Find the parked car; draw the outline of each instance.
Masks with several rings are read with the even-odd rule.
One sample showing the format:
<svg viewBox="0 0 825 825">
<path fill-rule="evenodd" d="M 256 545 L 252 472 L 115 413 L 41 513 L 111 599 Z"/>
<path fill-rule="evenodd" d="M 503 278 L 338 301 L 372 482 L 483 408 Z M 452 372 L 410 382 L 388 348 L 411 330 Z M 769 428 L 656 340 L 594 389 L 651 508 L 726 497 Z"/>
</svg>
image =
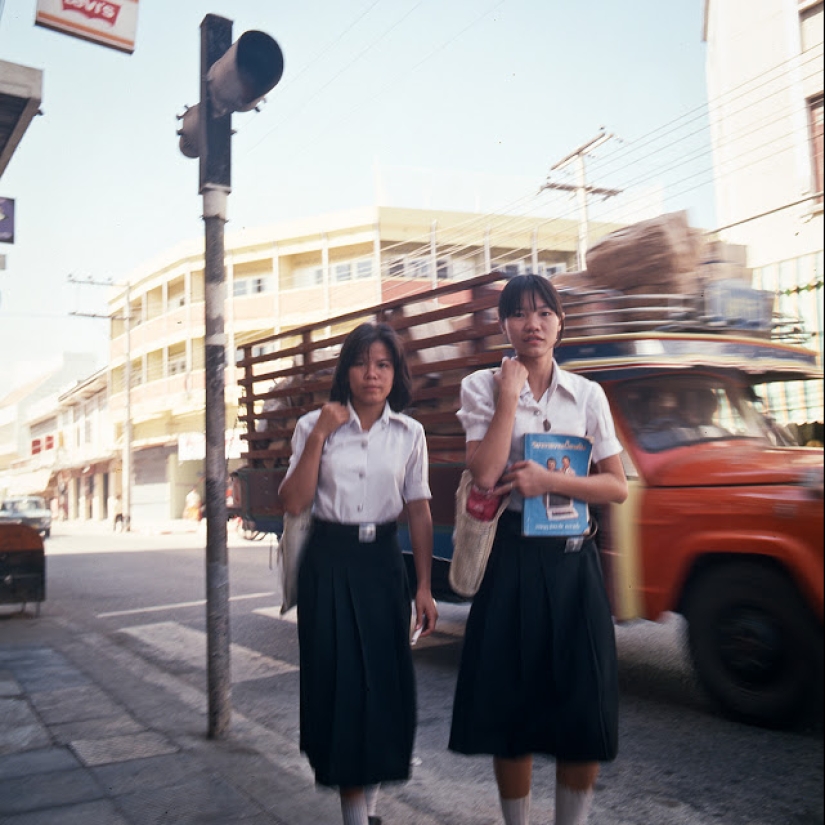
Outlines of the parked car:
<svg viewBox="0 0 825 825">
<path fill-rule="evenodd" d="M 45 538 L 49 538 L 51 530 L 52 515 L 45 498 L 38 496 L 16 496 L 5 499 L 0 507 L 0 522 L 10 522 L 26 524 L 34 529 Z"/>
</svg>

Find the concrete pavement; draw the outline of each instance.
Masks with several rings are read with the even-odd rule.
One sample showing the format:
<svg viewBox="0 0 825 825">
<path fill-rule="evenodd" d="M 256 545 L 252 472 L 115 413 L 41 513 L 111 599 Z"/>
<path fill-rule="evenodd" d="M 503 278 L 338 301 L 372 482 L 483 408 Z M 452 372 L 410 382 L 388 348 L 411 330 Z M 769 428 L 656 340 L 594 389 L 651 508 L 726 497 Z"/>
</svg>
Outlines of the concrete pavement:
<svg viewBox="0 0 825 825">
<path fill-rule="evenodd" d="M 207 693 L 146 661 L 102 634 L 80 631 L 49 609 L 48 598 L 38 616 L 34 607 L 0 606 L 0 825 L 211 825 L 314 825 L 341 822 L 337 794 L 315 787 L 311 772 L 295 741 L 234 712 L 228 737 L 220 740 L 208 740 Z M 414 809 L 387 789 L 382 793 L 380 806 L 384 823 L 437 824 L 427 811 Z M 200 525 L 178 523 L 151 527 L 165 531 L 200 529 Z"/>
</svg>

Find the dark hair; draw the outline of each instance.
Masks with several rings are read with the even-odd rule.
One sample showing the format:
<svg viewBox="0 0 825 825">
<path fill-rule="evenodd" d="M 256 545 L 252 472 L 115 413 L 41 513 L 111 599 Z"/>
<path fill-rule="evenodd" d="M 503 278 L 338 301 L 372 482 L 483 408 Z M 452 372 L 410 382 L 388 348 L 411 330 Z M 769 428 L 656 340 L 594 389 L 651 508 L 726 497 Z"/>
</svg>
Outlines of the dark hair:
<svg viewBox="0 0 825 825">
<path fill-rule="evenodd" d="M 521 309 L 523 296 L 527 295 L 531 305 L 534 309 L 538 298 L 542 299 L 547 305 L 560 319 L 560 327 L 556 343 L 560 343 L 564 329 L 563 306 L 559 293 L 548 278 L 535 274 L 516 275 L 509 279 L 502 291 L 499 298 L 498 311 L 499 319 L 502 323 Z"/>
<path fill-rule="evenodd" d="M 412 398 L 412 381 L 401 342 L 392 327 L 384 323 L 375 324 L 367 322 L 360 325 L 350 332 L 343 343 L 333 378 L 330 394 L 330 401 L 346 404 L 350 399 L 349 371 L 359 358 L 368 351 L 372 344 L 380 342 L 386 346 L 391 356 L 394 369 L 393 385 L 387 400 L 394 411 L 399 412 L 408 406 Z"/>
</svg>

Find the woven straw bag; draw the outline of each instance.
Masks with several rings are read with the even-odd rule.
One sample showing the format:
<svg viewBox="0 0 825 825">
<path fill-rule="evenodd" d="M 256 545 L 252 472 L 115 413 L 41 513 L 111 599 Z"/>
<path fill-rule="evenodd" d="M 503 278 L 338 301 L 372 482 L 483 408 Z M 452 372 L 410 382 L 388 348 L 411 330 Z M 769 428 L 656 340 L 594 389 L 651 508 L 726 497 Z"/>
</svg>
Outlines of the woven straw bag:
<svg viewBox="0 0 825 825">
<path fill-rule="evenodd" d="M 492 520 L 480 521 L 467 512 L 467 501 L 473 483 L 470 471 L 464 469 L 456 494 L 456 504 L 455 523 L 453 535 L 453 555 L 449 571 L 449 582 L 452 589 L 458 594 L 465 597 L 471 597 L 475 595 L 481 584 L 494 540 L 499 518 L 509 502 L 509 494 L 503 497 Z"/>
<path fill-rule="evenodd" d="M 281 616 L 297 604 L 298 586 L 298 572 L 311 527 L 312 521 L 311 507 L 296 515 L 284 514 L 283 519 L 284 528 L 277 547 L 277 557 L 282 589 L 282 602 L 280 610 Z"/>
</svg>

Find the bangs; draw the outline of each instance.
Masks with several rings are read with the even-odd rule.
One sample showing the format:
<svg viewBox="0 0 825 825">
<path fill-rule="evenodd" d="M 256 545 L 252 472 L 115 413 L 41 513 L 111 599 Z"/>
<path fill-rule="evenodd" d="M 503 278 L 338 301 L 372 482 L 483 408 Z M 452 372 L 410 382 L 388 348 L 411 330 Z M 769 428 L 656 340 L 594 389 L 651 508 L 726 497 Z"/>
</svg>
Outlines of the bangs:
<svg viewBox="0 0 825 825">
<path fill-rule="evenodd" d="M 513 316 L 525 306 L 532 310 L 536 309 L 537 304 L 543 302 L 557 315 L 561 318 L 563 314 L 563 310 L 561 300 L 556 290 L 547 278 L 532 274 L 514 276 L 507 283 L 501 293 L 498 307 L 499 317 L 501 321 Z"/>
</svg>

